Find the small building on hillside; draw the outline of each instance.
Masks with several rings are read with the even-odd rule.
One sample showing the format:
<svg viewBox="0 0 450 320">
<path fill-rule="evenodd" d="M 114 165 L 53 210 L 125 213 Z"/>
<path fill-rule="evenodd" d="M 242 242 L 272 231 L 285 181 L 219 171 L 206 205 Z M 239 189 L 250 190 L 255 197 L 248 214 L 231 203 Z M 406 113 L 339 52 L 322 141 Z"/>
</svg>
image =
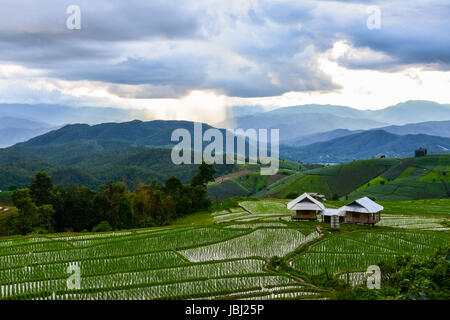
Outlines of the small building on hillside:
<svg viewBox="0 0 450 320">
<path fill-rule="evenodd" d="M 292 217 L 293 220 L 317 220 L 317 213 L 322 210 L 325 210 L 325 206 L 319 201 L 307 193 L 302 194 L 302 195 L 291 201 L 286 205 L 289 210 L 295 211 L 295 213 Z"/>
<path fill-rule="evenodd" d="M 340 209 L 323 209 L 325 210 L 321 210 L 318 214 L 323 216 L 323 222 L 327 223 L 331 223 L 331 217 L 333 216 L 337 216 L 338 218 L 339 223 L 344 223 L 345 221 L 345 212 Z"/>
<path fill-rule="evenodd" d="M 339 210 L 343 212 L 345 216 L 345 223 L 354 224 L 370 224 L 374 225 L 380 221 L 380 212 L 385 208 L 367 197 L 365 197 L 354 201 L 345 206 L 341 207 Z"/>
<path fill-rule="evenodd" d="M 416 150 L 415 151 L 415 157 L 422 157 L 427 155 L 427 149 L 425 148 L 421 148 L 423 147 L 420 148 Z"/>
</svg>

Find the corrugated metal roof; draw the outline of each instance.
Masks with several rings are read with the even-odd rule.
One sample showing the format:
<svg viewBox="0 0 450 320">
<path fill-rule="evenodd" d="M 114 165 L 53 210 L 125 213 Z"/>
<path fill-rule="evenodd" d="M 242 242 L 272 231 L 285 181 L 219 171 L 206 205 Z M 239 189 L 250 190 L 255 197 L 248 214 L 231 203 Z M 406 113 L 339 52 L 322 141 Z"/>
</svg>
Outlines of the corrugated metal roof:
<svg viewBox="0 0 450 320">
<path fill-rule="evenodd" d="M 290 210 L 324 210 L 325 206 L 319 201 L 313 198 L 313 197 L 306 193 L 305 193 L 291 201 L 287 204 L 287 208 Z"/>
<path fill-rule="evenodd" d="M 340 209 L 324 209 L 326 210 L 322 210 L 317 214 L 327 216 L 334 216 L 336 215 L 341 216 L 345 216 L 345 211 L 343 211 Z"/>
<path fill-rule="evenodd" d="M 384 209 L 384 207 L 376 203 L 367 197 L 363 197 L 363 198 L 358 199 L 347 205 L 340 208 L 340 210 L 344 211 L 348 211 L 364 213 L 376 213 Z"/>
</svg>

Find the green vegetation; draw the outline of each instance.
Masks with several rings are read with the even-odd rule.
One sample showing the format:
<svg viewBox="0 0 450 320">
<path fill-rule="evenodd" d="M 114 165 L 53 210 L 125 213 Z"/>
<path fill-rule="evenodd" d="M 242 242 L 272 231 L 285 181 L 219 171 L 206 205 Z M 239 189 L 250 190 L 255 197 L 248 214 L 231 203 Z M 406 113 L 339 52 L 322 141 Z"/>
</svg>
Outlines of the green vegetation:
<svg viewBox="0 0 450 320">
<path fill-rule="evenodd" d="M 37 171 L 45 171 L 52 177 L 53 183 L 66 186 L 73 184 L 97 190 L 103 185 L 111 181 L 122 181 L 132 190 L 136 189 L 141 183 L 148 183 L 153 180 L 163 183 L 172 176 L 178 176 L 183 183 L 188 184 L 193 175 L 197 172 L 197 165 L 176 165 L 171 162 L 171 148 L 162 148 L 126 145 L 114 141 L 104 142 L 87 141 L 89 142 L 77 142 L 59 145 L 32 147 L 26 147 L 18 146 L 0 150 L 0 190 L 7 190 L 14 186 L 21 188 L 27 187 Z M 233 171 L 235 165 L 216 165 L 217 175 L 223 175 Z"/>
<path fill-rule="evenodd" d="M 333 297 L 334 299 L 361 300 L 374 300 L 391 299 L 414 300 L 448 300 L 450 297 L 450 271 L 449 266 L 450 246 L 447 245 L 428 257 L 424 257 L 420 259 L 415 259 L 410 255 L 402 255 L 393 260 L 383 261 L 379 263 L 380 269 L 382 276 L 382 288 L 378 290 L 370 290 L 366 287 L 362 285 L 351 287 L 347 286 L 339 288 Z"/>
<path fill-rule="evenodd" d="M 362 231 L 352 232 L 334 236 L 324 240 L 315 245 L 308 251 L 295 257 L 292 261 L 292 267 L 297 270 L 313 275 L 317 275 L 326 272 L 334 273 L 345 271 L 360 271 L 383 260 L 387 260 L 395 258 L 395 256 L 407 253 L 414 255 L 424 255 L 432 253 L 441 245 L 448 242 L 450 238 L 447 234 L 408 232 L 399 229 L 396 231 Z"/>
<path fill-rule="evenodd" d="M 2 191 L 4 192 L 0 192 L 0 204 L 12 204 L 11 199 L 12 191 Z"/>
<path fill-rule="evenodd" d="M 267 193 L 271 195 L 283 198 L 293 198 L 294 194 L 300 194 L 302 191 L 315 192 L 323 194 L 330 200 L 336 196 L 341 197 L 346 195 L 365 184 L 374 179 L 400 161 L 393 159 L 375 159 L 373 160 L 367 160 L 355 161 L 347 164 L 328 166 L 322 168 L 318 168 L 302 172 L 283 181 L 283 183 L 269 187 Z"/>
<path fill-rule="evenodd" d="M 1 220 L 0 229 L 3 235 L 38 233 L 59 232 L 71 230 L 75 231 L 92 230 L 97 232 L 115 230 L 166 225 L 174 219 L 195 212 L 206 210 L 211 206 L 211 201 L 207 195 L 206 184 L 214 178 L 215 170 L 212 166 L 202 163 L 199 167 L 199 172 L 193 176 L 189 185 L 184 185 L 177 177 L 171 177 L 162 185 L 155 181 L 148 185 L 142 184 L 133 192 L 129 191 L 123 183 L 109 183 L 102 185 L 99 191 L 94 191 L 87 188 L 71 185 L 67 187 L 53 186 L 51 177 L 45 172 L 38 172 L 31 183 L 30 188 L 14 190 L 12 194 L 12 201 L 18 210 L 15 214 L 11 214 Z"/>
<path fill-rule="evenodd" d="M 416 169 L 413 167 L 409 167 L 403 171 L 397 178 L 398 179 L 406 178 L 407 177 L 411 175 L 411 173 Z"/>
<path fill-rule="evenodd" d="M 260 175 L 260 166 L 254 166 L 246 165 L 244 166 L 238 165 L 235 170 L 229 174 L 217 178 L 215 182 L 208 184 L 208 193 L 213 200 L 223 200 L 232 197 L 240 196 L 255 197 L 261 198 L 266 197 L 268 188 L 272 188 L 288 178 L 301 172 L 308 169 L 306 165 L 286 160 L 280 160 L 280 166 L 278 174 L 269 176 Z"/>
<path fill-rule="evenodd" d="M 415 200 L 420 199 L 446 198 L 450 197 L 450 155 L 431 155 L 425 157 L 401 159 L 375 159 L 355 161 L 348 164 L 332 165 L 305 171 L 293 174 L 270 185 L 262 196 L 267 195 L 280 198 L 293 198 L 303 192 L 316 192 L 324 195 L 329 199 L 352 200 L 366 196 L 381 201 Z"/>
<path fill-rule="evenodd" d="M 389 221 L 399 220 L 397 225 L 372 227 L 342 224 L 340 231 L 331 231 L 329 224 L 310 221 L 292 222 L 285 203 L 289 200 L 235 198 L 214 204 L 216 212 L 203 211 L 177 218 L 168 226 L 110 232 L 84 233 L 67 233 L 6 237 L 0 238 L 0 299 L 188 299 L 197 298 L 220 299 L 373 299 L 398 298 L 413 299 L 444 297 L 448 296 L 448 276 L 440 247 L 450 242 L 450 235 L 445 228 L 434 231 L 414 231 L 404 227 L 405 215 L 396 215 L 403 202 L 398 202 L 385 210 Z M 345 283 L 347 269 L 352 281 L 371 264 L 379 264 L 385 276 L 381 290 L 368 290 L 358 286 L 353 288 Z M 421 223 L 436 223 L 435 215 L 422 215 L 427 205 L 448 220 L 448 204 L 447 200 L 417 201 L 418 205 L 408 201 L 411 216 Z M 79 266 L 82 275 L 80 289 L 68 290 L 67 285 L 67 268 L 71 265 Z M 98 230 L 108 228 L 109 222 L 99 222 Z M 331 201 L 328 206 L 339 206 L 343 201 Z M 118 197 L 126 213 L 128 205 Z M 177 185 L 173 178 L 167 187 Z M 405 255 L 411 257 L 403 261 Z"/>
<path fill-rule="evenodd" d="M 376 185 L 382 185 L 388 182 L 388 180 L 379 176 L 377 177 L 366 184 L 365 184 L 357 189 L 355 190 L 357 191 L 361 191 L 368 187 Z"/>
</svg>

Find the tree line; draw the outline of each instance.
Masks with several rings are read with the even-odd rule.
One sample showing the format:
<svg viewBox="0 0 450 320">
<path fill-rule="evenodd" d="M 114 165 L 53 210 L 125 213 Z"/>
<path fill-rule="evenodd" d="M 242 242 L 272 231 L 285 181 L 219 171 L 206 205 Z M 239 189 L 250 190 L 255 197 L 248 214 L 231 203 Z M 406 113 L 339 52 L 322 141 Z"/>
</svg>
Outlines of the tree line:
<svg viewBox="0 0 450 320">
<path fill-rule="evenodd" d="M 12 201 L 18 212 L 3 221 L 0 230 L 7 230 L 9 235 L 19 234 L 64 232 L 71 231 L 104 231 L 151 227 L 165 225 L 177 218 L 198 211 L 208 210 L 212 203 L 207 193 L 207 183 L 213 180 L 213 176 L 216 172 L 214 167 L 203 162 L 199 167 L 199 171 L 191 179 L 190 184 L 183 184 L 179 178 L 172 176 L 162 184 L 154 180 L 147 184 L 140 184 L 135 191 L 130 191 L 124 182 L 110 182 L 102 185 L 98 191 L 92 190 L 87 187 L 75 185 L 64 187 L 60 185 L 54 185 L 50 176 L 44 171 L 37 172 L 28 188 L 14 190 L 11 197 Z"/>
</svg>

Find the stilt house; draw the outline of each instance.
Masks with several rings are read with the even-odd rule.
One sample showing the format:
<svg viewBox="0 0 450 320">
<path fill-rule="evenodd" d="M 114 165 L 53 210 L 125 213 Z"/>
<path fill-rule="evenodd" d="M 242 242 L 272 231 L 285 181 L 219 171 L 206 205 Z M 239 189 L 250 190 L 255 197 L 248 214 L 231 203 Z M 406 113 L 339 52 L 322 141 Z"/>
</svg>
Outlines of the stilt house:
<svg viewBox="0 0 450 320">
<path fill-rule="evenodd" d="M 345 213 L 345 223 L 356 224 L 371 224 L 373 225 L 380 221 L 380 213 L 384 208 L 384 207 L 376 203 L 367 197 L 365 197 L 354 201 L 347 205 L 340 208 L 339 210 Z"/>
<path fill-rule="evenodd" d="M 322 210 L 325 210 L 325 206 L 319 201 L 307 193 L 305 193 L 293 200 L 286 205 L 289 210 L 295 211 L 295 213 L 292 217 L 293 220 L 317 220 L 317 213 Z"/>
</svg>

